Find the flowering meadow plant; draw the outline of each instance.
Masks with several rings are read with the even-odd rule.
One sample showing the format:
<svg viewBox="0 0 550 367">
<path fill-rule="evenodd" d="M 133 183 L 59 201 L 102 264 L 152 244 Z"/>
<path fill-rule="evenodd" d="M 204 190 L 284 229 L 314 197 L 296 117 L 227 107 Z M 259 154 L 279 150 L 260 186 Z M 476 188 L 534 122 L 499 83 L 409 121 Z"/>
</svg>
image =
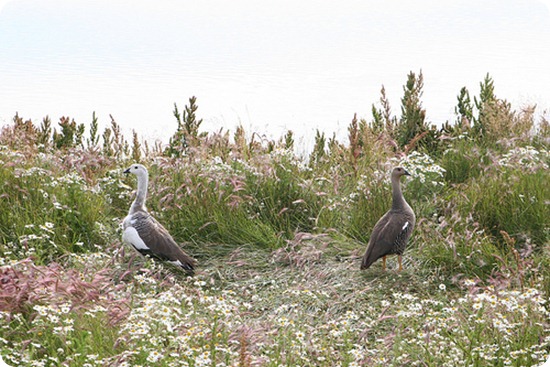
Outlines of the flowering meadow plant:
<svg viewBox="0 0 550 367">
<path fill-rule="evenodd" d="M 300 268 L 268 262 L 260 269 L 254 258 L 240 253 L 233 254 L 241 263 L 237 269 L 216 270 L 217 260 L 195 278 L 176 278 L 157 265 L 127 274 L 122 263 L 114 266 L 111 257 L 94 254 L 72 257 L 66 265 L 71 265 L 70 273 L 57 266 L 37 266 L 28 261 L 3 267 L 2 337 L 1 341 L 6 361 L 15 365 L 57 365 L 108 366 L 112 365 L 213 366 L 265 365 L 372 366 L 430 365 L 471 366 L 496 365 L 508 366 L 534 365 L 545 360 L 550 342 L 548 337 L 541 341 L 539 336 L 547 334 L 548 299 L 535 288 L 508 291 L 479 285 L 479 280 L 464 279 L 452 286 L 453 290 L 433 279 L 407 274 L 394 275 L 380 273 L 365 277 L 349 262 L 340 262 L 325 258 Z M 15 299 L 22 295 L 17 285 L 32 278 L 32 289 L 27 290 L 24 304 Z"/>
<path fill-rule="evenodd" d="M 404 147 L 396 143 L 391 119 L 376 128 L 356 119 L 350 131 L 350 147 L 317 133 L 315 150 L 308 159 L 294 155 L 292 133 L 277 141 L 247 137 L 241 127 L 231 140 L 228 133 L 200 134 L 195 129 L 179 131 L 179 141 L 168 149 L 134 139 L 131 145 L 125 140 L 115 122 L 100 136 L 92 123 L 89 140 L 78 134 L 63 133 L 54 134 L 45 119 L 39 127 L 17 118 L 0 132 L 0 289 L 0 354 L 9 366 L 276 366 L 470 366 L 541 366 L 550 356 L 550 276 L 548 136 L 543 133 L 506 140 L 487 139 L 471 130 L 453 132 L 461 138 L 438 136 L 431 130 L 429 144 L 420 144 L 428 132 L 422 132 Z M 122 169 L 135 160 L 145 164 L 150 172 L 148 209 L 163 223 L 180 245 L 198 261 L 195 277 L 187 277 L 166 264 L 139 257 L 121 244 L 121 223 L 134 196 L 135 180 L 122 174 Z M 358 266 L 375 222 L 391 207 L 390 169 L 398 164 L 404 166 L 412 175 L 402 179 L 403 193 L 416 214 L 417 223 L 403 258 L 404 271 L 397 273 L 395 260 L 389 256 L 387 272 L 377 263 L 364 272 Z"/>
</svg>

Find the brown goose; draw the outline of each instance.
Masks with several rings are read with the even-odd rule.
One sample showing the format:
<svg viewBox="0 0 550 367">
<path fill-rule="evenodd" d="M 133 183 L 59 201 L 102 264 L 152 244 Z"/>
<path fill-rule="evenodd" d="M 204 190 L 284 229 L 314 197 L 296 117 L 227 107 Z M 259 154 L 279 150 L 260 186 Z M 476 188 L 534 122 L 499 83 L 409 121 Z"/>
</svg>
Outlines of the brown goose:
<svg viewBox="0 0 550 367">
<path fill-rule="evenodd" d="M 147 255 L 156 259 L 170 262 L 172 264 L 180 267 L 190 275 L 193 275 L 194 269 L 195 261 L 182 250 L 163 226 L 148 213 L 145 207 L 145 202 L 147 193 L 148 179 L 148 171 L 142 164 L 134 164 L 124 171 L 124 174 L 135 174 L 138 180 L 136 197 L 131 206 L 128 215 L 123 222 L 123 242 L 131 246 L 144 256 Z"/>
<path fill-rule="evenodd" d="M 376 224 L 372 232 L 367 248 L 366 252 L 362 260 L 361 269 L 367 269 L 377 260 L 382 257 L 383 259 L 383 269 L 386 270 L 386 256 L 392 254 L 397 254 L 399 263 L 399 271 L 402 271 L 402 255 L 415 226 L 415 214 L 403 196 L 400 185 L 400 177 L 404 175 L 410 175 L 403 167 L 395 167 L 391 173 L 392 193 L 392 207 Z"/>
</svg>

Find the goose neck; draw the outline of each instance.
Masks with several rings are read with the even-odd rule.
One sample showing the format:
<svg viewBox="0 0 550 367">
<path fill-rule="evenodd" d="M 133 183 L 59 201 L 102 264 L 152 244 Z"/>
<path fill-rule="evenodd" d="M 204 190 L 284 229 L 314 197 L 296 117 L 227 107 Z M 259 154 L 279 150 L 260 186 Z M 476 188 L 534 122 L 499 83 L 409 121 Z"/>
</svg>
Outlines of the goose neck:
<svg viewBox="0 0 550 367">
<path fill-rule="evenodd" d="M 137 190 L 136 197 L 131 207 L 130 211 L 131 213 L 135 212 L 139 210 L 145 210 L 145 204 L 147 193 L 148 179 L 147 175 L 137 175 Z"/>
<path fill-rule="evenodd" d="M 395 210 L 401 210 L 405 208 L 406 204 L 405 200 L 402 193 L 400 182 L 399 178 L 392 178 L 392 209 Z"/>
</svg>

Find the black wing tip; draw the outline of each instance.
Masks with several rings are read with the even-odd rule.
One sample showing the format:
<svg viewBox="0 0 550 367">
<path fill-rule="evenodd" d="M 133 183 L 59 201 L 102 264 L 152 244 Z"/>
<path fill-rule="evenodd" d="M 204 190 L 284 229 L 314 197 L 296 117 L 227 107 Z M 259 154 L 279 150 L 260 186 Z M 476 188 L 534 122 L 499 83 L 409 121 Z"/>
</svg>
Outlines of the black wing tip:
<svg viewBox="0 0 550 367">
<path fill-rule="evenodd" d="M 187 261 L 183 261 L 179 259 L 173 259 L 165 255 L 155 253 L 151 250 L 137 249 L 144 257 L 148 257 L 152 259 L 160 262 L 164 262 L 175 266 L 180 268 L 186 272 L 187 274 L 191 276 L 195 274 L 195 269 L 194 264 Z M 174 262 L 179 262 L 179 264 L 175 264 Z"/>
<path fill-rule="evenodd" d="M 195 270 L 194 265 L 186 263 L 182 264 L 181 263 L 180 268 L 183 269 L 187 274 L 187 275 L 191 276 L 195 275 Z"/>
<path fill-rule="evenodd" d="M 373 262 L 369 263 L 365 261 L 362 261 L 360 268 L 360 270 L 365 270 L 369 268 L 372 264 L 372 263 Z"/>
<path fill-rule="evenodd" d="M 362 258 L 361 263 L 360 269 L 363 270 L 365 270 L 369 268 L 374 262 L 371 258 L 372 249 L 372 245 L 373 244 L 369 243 L 366 251 Z"/>
</svg>

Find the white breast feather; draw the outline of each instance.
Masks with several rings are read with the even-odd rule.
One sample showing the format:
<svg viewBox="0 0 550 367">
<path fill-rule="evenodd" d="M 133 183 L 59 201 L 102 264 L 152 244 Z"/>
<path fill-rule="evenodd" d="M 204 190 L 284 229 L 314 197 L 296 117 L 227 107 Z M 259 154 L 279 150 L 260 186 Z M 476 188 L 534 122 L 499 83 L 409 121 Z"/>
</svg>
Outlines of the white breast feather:
<svg viewBox="0 0 550 367">
<path fill-rule="evenodd" d="M 124 242 L 134 247 L 139 250 L 149 250 L 149 248 L 140 237 L 136 229 L 132 227 L 127 227 L 124 231 L 122 238 Z"/>
<path fill-rule="evenodd" d="M 409 222 L 408 221 L 406 222 L 405 223 L 402 228 L 402 230 L 404 230 L 409 226 Z"/>
<path fill-rule="evenodd" d="M 125 229 L 133 224 L 132 222 L 133 220 L 131 215 L 129 215 L 125 217 L 123 221 L 123 228 Z"/>
</svg>

